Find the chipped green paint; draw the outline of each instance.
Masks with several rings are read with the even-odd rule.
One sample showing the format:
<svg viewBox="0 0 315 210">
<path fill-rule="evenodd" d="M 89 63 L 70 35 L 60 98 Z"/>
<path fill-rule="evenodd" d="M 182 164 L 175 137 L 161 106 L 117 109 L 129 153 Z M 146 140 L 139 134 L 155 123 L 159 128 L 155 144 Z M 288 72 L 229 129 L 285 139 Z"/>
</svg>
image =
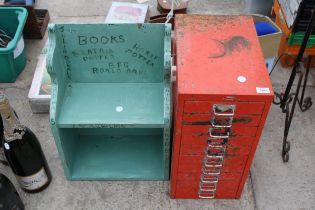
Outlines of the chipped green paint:
<svg viewBox="0 0 315 210">
<path fill-rule="evenodd" d="M 47 57 L 47 68 L 52 80 L 52 90 L 50 114 L 50 122 L 53 134 L 65 172 L 67 178 L 71 180 L 169 180 L 170 144 L 170 116 L 171 102 L 170 93 L 171 49 L 171 26 L 166 24 L 53 24 L 49 26 L 49 47 Z"/>
</svg>

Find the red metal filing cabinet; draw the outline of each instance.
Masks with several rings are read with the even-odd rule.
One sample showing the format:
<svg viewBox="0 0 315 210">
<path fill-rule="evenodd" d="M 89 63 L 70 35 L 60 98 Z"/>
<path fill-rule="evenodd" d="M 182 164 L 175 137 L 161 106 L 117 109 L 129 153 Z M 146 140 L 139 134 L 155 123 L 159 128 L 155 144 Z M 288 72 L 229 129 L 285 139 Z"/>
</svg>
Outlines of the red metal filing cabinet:
<svg viewBox="0 0 315 210">
<path fill-rule="evenodd" d="M 175 21 L 175 39 L 177 74 L 177 80 L 175 85 L 174 128 L 171 180 L 171 198 L 240 198 L 255 152 L 273 97 L 272 88 L 254 26 L 254 22 L 250 16 L 216 16 L 182 15 L 177 14 Z"/>
</svg>

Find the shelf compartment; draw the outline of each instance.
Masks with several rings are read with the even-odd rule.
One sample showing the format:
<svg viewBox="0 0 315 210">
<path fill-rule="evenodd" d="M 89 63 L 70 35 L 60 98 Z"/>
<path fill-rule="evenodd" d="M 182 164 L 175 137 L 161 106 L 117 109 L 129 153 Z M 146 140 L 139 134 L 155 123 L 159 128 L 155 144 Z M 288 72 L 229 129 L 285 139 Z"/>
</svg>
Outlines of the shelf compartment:
<svg viewBox="0 0 315 210">
<path fill-rule="evenodd" d="M 59 119 L 57 121 L 60 127 L 66 128 L 77 127 L 88 127 L 112 125 L 121 125 L 125 127 L 164 127 L 164 122 L 163 114 L 164 110 L 163 103 L 164 98 L 163 94 L 164 88 L 163 84 L 159 83 L 143 83 L 139 84 L 135 83 L 72 83 L 70 87 L 67 87 Z"/>
<path fill-rule="evenodd" d="M 105 129 L 62 129 L 66 133 L 71 133 L 72 137 L 64 139 L 62 143 L 65 156 L 65 161 L 69 167 L 70 180 L 162 180 L 168 178 L 164 176 L 163 147 L 163 129 Z"/>
</svg>

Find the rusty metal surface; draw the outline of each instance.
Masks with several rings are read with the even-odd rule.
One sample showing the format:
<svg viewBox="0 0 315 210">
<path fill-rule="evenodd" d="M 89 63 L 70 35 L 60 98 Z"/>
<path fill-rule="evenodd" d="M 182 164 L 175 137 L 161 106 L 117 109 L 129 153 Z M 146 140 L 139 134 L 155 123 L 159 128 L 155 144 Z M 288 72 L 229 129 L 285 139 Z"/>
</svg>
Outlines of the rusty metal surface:
<svg viewBox="0 0 315 210">
<path fill-rule="evenodd" d="M 265 64 L 254 26 L 252 18 L 248 16 L 221 16 L 189 15 L 178 14 L 175 21 L 177 49 L 177 68 L 180 73 L 179 80 L 178 91 L 182 93 L 191 93 L 206 94 L 210 92 L 213 94 L 244 95 L 257 95 L 256 87 L 271 87 L 270 79 L 266 69 L 262 70 L 257 70 L 257 68 L 265 68 Z M 240 75 L 245 79 L 245 82 L 238 81 Z M 190 69 L 198 70 L 198 74 Z M 272 90 L 268 96 L 272 97 Z"/>
</svg>

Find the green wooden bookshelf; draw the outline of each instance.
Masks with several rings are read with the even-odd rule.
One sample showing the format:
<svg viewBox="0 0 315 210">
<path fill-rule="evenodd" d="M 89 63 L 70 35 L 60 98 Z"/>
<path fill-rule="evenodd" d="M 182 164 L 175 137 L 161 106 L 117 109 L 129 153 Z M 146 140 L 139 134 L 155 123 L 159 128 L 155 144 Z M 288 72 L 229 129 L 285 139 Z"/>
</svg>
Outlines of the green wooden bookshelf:
<svg viewBox="0 0 315 210">
<path fill-rule="evenodd" d="M 47 56 L 47 68 L 52 80 L 52 90 L 50 112 L 50 120 L 52 131 L 64 169 L 67 179 L 72 180 L 169 180 L 170 138 L 170 106 L 171 102 L 170 93 L 171 43 L 171 24 L 50 24 L 49 29 L 49 46 Z"/>
</svg>

